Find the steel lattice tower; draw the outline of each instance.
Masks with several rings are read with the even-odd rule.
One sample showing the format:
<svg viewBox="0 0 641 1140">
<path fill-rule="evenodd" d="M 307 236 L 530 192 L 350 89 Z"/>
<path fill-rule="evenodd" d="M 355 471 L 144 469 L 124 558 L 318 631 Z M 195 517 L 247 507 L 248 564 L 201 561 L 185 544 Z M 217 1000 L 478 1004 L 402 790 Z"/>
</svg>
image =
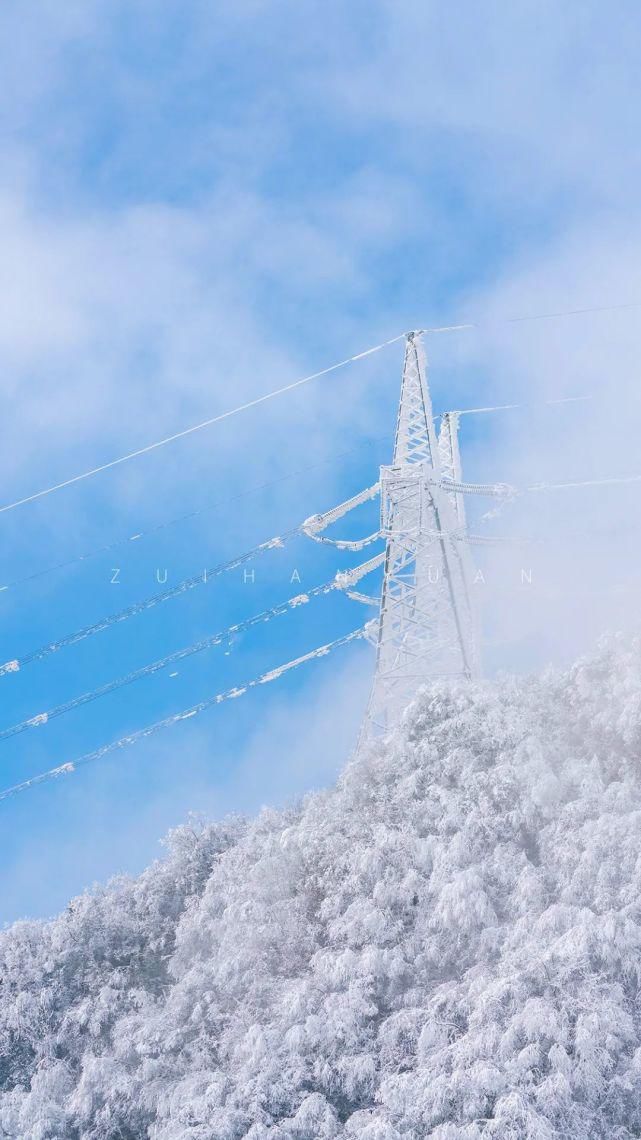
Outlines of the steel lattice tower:
<svg viewBox="0 0 641 1140">
<path fill-rule="evenodd" d="M 381 529 L 386 541 L 384 576 L 376 640 L 377 653 L 376 670 L 365 723 L 365 735 L 378 734 L 395 724 L 421 684 L 440 677 L 471 679 L 478 674 L 475 625 L 471 601 L 467 543 L 463 539 L 465 521 L 462 494 L 444 487 L 445 482 L 460 483 L 461 476 L 456 413 L 444 415 L 438 440 L 435 430 L 423 348 L 420 333 L 409 333 L 406 340 L 400 401 L 392 466 L 381 467 Z"/>
</svg>

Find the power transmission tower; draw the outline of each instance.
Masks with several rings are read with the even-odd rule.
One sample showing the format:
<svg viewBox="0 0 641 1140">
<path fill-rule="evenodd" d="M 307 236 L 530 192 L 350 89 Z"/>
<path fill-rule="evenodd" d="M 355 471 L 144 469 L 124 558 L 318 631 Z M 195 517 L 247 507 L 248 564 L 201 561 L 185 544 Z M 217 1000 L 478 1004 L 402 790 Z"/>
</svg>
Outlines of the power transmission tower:
<svg viewBox="0 0 641 1140">
<path fill-rule="evenodd" d="M 444 483 L 461 484 L 462 480 L 462 470 L 458 438 L 459 422 L 459 412 L 453 411 L 442 414 L 438 442 L 438 448 L 441 476 Z M 445 491 L 452 508 L 458 527 L 464 529 L 466 525 L 464 498 L 460 490 Z"/>
<path fill-rule="evenodd" d="M 440 677 L 473 679 L 479 670 L 470 586 L 469 554 L 464 539 L 465 517 L 461 491 L 447 489 L 446 483 L 460 484 L 461 472 L 458 444 L 458 421 L 455 413 L 444 416 L 438 440 L 435 430 L 423 348 L 420 333 L 409 333 L 406 340 L 400 400 L 392 466 L 381 467 L 381 529 L 386 541 L 384 576 L 376 638 L 376 670 L 364 727 L 365 737 L 382 733 L 396 723 L 421 684 Z"/>
</svg>

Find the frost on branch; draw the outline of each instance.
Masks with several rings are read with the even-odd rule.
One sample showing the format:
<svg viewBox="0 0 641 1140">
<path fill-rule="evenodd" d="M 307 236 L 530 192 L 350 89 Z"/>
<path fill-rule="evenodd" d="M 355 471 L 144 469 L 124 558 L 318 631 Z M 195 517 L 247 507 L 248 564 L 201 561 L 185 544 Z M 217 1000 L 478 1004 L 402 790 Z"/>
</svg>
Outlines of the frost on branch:
<svg viewBox="0 0 641 1140">
<path fill-rule="evenodd" d="M 342 1140 L 551 1140 L 555 1137 L 621 1140 L 641 1133 L 641 646 L 615 640 L 565 675 L 452 690 L 440 686 L 418 696 L 398 734 L 348 766 L 337 787 L 285 812 L 265 811 L 254 821 L 183 827 L 171 835 L 169 855 L 135 880 L 121 879 L 73 901 L 53 923 L 19 922 L 0 936 L 0 1136 L 30 1140 Z"/>
</svg>

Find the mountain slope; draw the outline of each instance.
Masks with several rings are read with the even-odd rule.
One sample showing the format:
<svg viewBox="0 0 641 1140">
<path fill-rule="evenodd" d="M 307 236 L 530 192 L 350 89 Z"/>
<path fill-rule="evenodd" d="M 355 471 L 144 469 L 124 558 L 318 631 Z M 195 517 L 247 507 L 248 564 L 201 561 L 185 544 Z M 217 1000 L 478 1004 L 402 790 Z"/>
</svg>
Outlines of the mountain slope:
<svg viewBox="0 0 641 1140">
<path fill-rule="evenodd" d="M 619 1138 L 641 1136 L 641 644 L 617 638 L 565 674 L 458 689 L 435 688 L 419 696 L 396 737 L 348 766 L 336 789 L 308 797 L 299 809 L 172 834 L 170 855 L 136 880 L 121 880 L 77 900 L 53 923 L 19 923 L 0 936 L 0 1135 L 28 1140 L 264 1140 L 530 1138 Z"/>
</svg>

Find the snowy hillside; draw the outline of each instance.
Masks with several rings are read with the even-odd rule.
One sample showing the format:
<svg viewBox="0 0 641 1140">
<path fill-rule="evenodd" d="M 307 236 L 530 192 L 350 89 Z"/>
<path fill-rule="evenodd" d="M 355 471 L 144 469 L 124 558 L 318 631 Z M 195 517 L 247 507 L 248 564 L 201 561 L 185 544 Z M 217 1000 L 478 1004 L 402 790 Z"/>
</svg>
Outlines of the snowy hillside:
<svg viewBox="0 0 641 1140">
<path fill-rule="evenodd" d="M 76 900 L 51 924 L 20 923 L 0 936 L 0 1135 L 23 1140 L 241 1140 L 360 1140 L 590 1137 L 641 1137 L 641 644 L 617 640 L 564 675 L 425 694 L 408 714 L 404 732 L 379 753 L 350 766 L 336 789 L 309 797 L 299 810 L 172 834 L 170 855 L 135 881 L 123 880 Z"/>
</svg>

